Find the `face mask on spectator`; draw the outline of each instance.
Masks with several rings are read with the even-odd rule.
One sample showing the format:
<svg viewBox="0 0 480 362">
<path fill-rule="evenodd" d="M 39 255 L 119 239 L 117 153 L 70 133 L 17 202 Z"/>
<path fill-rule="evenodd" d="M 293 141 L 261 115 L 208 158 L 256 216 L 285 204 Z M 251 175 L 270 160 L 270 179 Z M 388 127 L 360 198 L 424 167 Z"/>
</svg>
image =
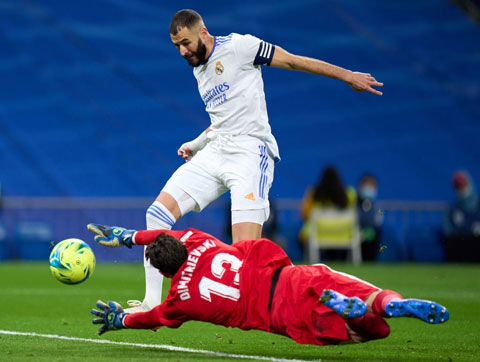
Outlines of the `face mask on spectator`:
<svg viewBox="0 0 480 362">
<path fill-rule="evenodd" d="M 473 192 L 471 185 L 467 185 L 460 189 L 456 189 L 456 193 L 458 198 L 462 200 L 468 199 L 472 194 L 472 190 Z"/>
<path fill-rule="evenodd" d="M 360 187 L 359 192 L 360 198 L 365 199 L 373 200 L 376 199 L 377 195 L 377 189 L 374 187 L 369 185 L 365 185 Z"/>
</svg>

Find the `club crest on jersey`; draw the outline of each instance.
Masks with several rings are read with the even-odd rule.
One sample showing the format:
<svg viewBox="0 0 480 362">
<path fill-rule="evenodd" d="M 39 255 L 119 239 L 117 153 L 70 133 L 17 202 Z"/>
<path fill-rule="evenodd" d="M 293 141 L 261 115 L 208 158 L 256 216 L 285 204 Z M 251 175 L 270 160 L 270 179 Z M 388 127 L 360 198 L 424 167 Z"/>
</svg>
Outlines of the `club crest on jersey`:
<svg viewBox="0 0 480 362">
<path fill-rule="evenodd" d="M 217 75 L 221 75 L 223 73 L 224 69 L 224 68 L 220 61 L 217 61 L 215 68 L 215 71 Z"/>
</svg>

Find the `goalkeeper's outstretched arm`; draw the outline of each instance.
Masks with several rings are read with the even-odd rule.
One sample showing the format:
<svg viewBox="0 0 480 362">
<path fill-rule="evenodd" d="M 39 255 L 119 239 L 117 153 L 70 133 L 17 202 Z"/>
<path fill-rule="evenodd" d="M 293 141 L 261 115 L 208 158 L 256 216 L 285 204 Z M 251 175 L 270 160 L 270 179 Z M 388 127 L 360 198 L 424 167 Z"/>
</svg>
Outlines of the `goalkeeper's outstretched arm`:
<svg viewBox="0 0 480 362">
<path fill-rule="evenodd" d="M 134 243 L 134 235 L 136 232 L 136 230 L 128 230 L 121 227 L 102 225 L 98 224 L 91 223 L 87 225 L 87 229 L 92 232 L 96 234 L 94 240 L 101 245 L 114 248 L 122 246 L 126 246 L 130 249 Z"/>
<path fill-rule="evenodd" d="M 122 329 L 147 329 L 156 330 L 164 326 L 172 328 L 177 328 L 190 318 L 176 308 L 175 303 L 164 303 L 147 312 L 131 313 L 125 313 L 122 306 L 119 303 L 112 301 L 105 303 L 99 299 L 96 303 L 96 309 L 92 309 L 90 313 L 96 317 L 92 321 L 93 324 L 102 324 L 97 333 L 101 335 L 109 331 L 114 331 Z M 171 320 L 168 316 L 174 314 L 177 318 Z"/>
<path fill-rule="evenodd" d="M 184 231 L 169 230 L 165 229 L 149 230 L 142 230 L 138 231 L 134 230 L 130 230 L 122 227 L 102 225 L 100 224 L 91 223 L 87 225 L 87 229 L 95 234 L 94 240 L 101 245 L 113 248 L 124 246 L 130 248 L 134 245 L 147 245 L 154 242 L 157 236 L 163 233 L 167 233 L 179 239 L 184 233 Z"/>
</svg>

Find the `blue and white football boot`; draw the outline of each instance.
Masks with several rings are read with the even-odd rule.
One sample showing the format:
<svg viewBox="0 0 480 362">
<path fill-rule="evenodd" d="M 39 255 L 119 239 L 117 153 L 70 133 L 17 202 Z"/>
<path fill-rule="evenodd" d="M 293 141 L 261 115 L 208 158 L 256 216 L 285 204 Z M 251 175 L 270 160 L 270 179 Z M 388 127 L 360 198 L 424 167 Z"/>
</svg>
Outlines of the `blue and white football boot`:
<svg viewBox="0 0 480 362">
<path fill-rule="evenodd" d="M 385 306 L 385 313 L 390 317 L 412 317 L 417 318 L 425 322 L 433 324 L 445 323 L 449 318 L 449 313 L 447 309 L 438 303 L 426 300 L 414 299 L 394 299 Z"/>
<path fill-rule="evenodd" d="M 360 317 L 364 315 L 367 311 L 367 307 L 364 301 L 357 297 L 347 297 L 336 291 L 329 289 L 325 289 L 322 294 L 320 298 L 320 302 L 334 311 L 341 316 L 345 318 L 351 318 Z"/>
</svg>

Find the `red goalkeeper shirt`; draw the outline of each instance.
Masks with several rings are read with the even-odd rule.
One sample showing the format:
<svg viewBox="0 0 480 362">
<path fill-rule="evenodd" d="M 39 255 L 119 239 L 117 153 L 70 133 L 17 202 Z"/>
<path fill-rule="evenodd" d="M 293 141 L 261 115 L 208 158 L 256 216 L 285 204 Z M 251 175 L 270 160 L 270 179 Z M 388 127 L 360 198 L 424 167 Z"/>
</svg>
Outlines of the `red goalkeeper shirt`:
<svg viewBox="0 0 480 362">
<path fill-rule="evenodd" d="M 146 245 L 154 241 L 158 234 L 167 233 L 178 239 L 188 248 L 188 259 L 173 277 L 167 298 L 161 304 L 149 311 L 127 315 L 124 320 L 125 327 L 140 329 L 157 329 L 163 326 L 174 328 L 189 320 L 195 320 L 208 322 L 229 327 L 236 327 L 246 330 L 255 329 L 271 331 L 271 320 L 268 308 L 270 289 L 273 274 L 278 267 L 293 265 L 285 252 L 273 242 L 266 239 L 242 241 L 229 246 L 213 236 L 195 229 L 189 229 L 182 231 L 158 230 L 140 231 L 135 234 L 135 244 Z"/>
</svg>

